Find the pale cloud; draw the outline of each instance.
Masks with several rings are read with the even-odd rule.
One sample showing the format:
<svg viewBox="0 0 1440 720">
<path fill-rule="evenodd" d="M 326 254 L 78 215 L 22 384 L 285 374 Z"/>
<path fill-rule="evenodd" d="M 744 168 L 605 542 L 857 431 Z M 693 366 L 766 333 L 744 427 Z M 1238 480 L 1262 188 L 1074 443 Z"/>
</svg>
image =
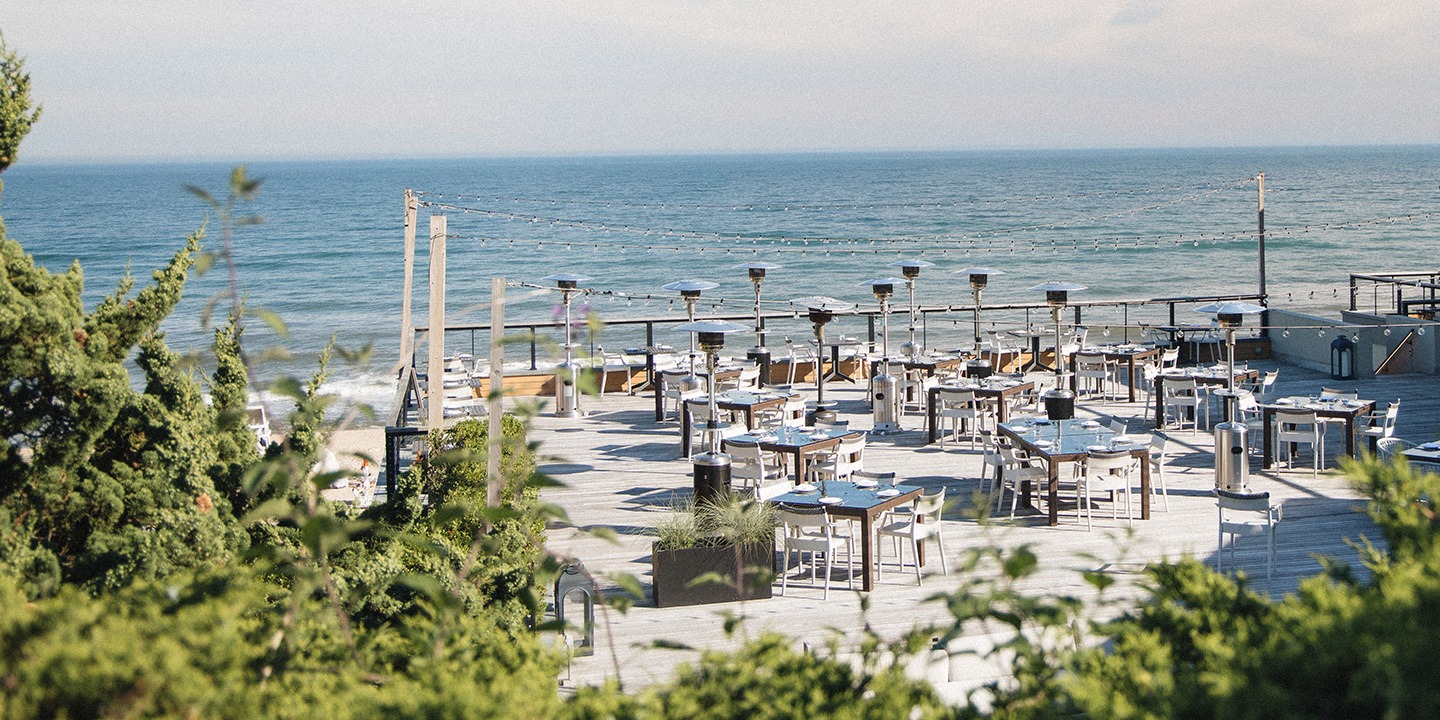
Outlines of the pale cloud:
<svg viewBox="0 0 1440 720">
<path fill-rule="evenodd" d="M 1124 0 L 1006 3 L 927 0 L 805 2 L 721 0 L 592 0 L 486 3 L 429 0 L 265 3 L 237 1 L 0 0 L 0 31 L 27 56 L 46 115 L 26 145 L 26 157 L 220 157 L 421 155 L 1402 142 L 1440 142 L 1440 85 L 1431 76 L 1440 63 L 1440 6 L 1429 0 L 1279 2 Z"/>
</svg>

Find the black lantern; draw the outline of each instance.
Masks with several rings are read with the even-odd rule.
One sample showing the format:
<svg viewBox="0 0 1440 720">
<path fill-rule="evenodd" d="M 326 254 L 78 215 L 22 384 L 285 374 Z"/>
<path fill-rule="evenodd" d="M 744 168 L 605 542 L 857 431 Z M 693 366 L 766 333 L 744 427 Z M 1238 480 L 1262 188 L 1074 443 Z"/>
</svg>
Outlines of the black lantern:
<svg viewBox="0 0 1440 720">
<path fill-rule="evenodd" d="M 1354 378 L 1354 365 L 1353 358 L 1356 345 L 1348 336 L 1341 334 L 1334 339 L 1331 344 L 1331 375 L 1334 380 L 1349 380 Z"/>
</svg>

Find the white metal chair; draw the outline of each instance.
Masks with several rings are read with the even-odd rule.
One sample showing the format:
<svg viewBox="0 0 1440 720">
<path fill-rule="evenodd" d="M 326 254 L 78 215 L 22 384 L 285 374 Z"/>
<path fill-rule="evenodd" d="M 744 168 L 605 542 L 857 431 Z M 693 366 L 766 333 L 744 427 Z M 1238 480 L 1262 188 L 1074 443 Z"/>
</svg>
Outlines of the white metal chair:
<svg viewBox="0 0 1440 720">
<path fill-rule="evenodd" d="M 1078 352 L 1074 356 L 1077 389 L 1087 393 L 1093 391 L 1103 400 L 1113 399 L 1111 392 L 1112 363 L 1108 362 L 1103 354 L 1095 353 Z"/>
<path fill-rule="evenodd" d="M 1359 434 L 1366 438 L 1372 450 L 1376 449 L 1378 440 L 1394 437 L 1400 402 L 1399 398 L 1387 405 L 1386 411 L 1371 413 L 1361 418 L 1363 424 L 1360 427 Z"/>
<path fill-rule="evenodd" d="M 1013 520 L 1018 506 L 1019 494 L 1019 486 L 1016 479 L 1017 473 L 1013 474 L 1004 472 L 1006 465 L 1006 460 L 1000 448 L 987 448 L 982 461 L 982 478 L 987 484 L 986 494 L 995 500 L 993 514 L 999 513 L 1003 502 L 1006 488 L 1011 489 L 1011 496 L 1010 519 Z"/>
<path fill-rule="evenodd" d="M 680 381 L 690 374 L 685 370 L 677 368 L 660 372 L 660 379 L 663 394 L 662 417 L 667 420 L 673 412 L 677 418 L 686 401 L 690 399 L 699 397 L 704 394 L 703 388 L 683 389 Z"/>
<path fill-rule="evenodd" d="M 1116 418 L 1112 418 L 1109 422 L 1109 429 L 1117 435 L 1124 435 L 1127 431 L 1127 425 L 1123 420 Z"/>
<path fill-rule="evenodd" d="M 1087 530 L 1093 526 L 1093 495 L 1097 493 L 1112 493 L 1112 512 L 1118 521 L 1118 499 L 1113 498 L 1114 493 L 1124 492 L 1127 522 L 1133 528 L 1132 495 L 1132 484 L 1131 471 L 1135 461 L 1128 451 L 1112 452 L 1103 452 L 1091 451 L 1086 456 L 1082 473 L 1077 479 L 1077 495 L 1082 498 L 1086 514 Z"/>
<path fill-rule="evenodd" d="M 1170 439 L 1166 435 L 1156 432 L 1151 435 L 1149 454 L 1149 461 L 1151 465 L 1152 482 L 1152 492 L 1161 495 L 1164 508 L 1168 512 L 1168 489 L 1166 484 L 1165 469 L 1169 449 Z"/>
<path fill-rule="evenodd" d="M 761 488 L 786 479 L 786 475 L 777 453 L 763 451 L 758 443 L 731 442 L 727 440 L 725 447 L 732 460 L 731 473 L 732 483 L 750 491 L 758 497 Z"/>
<path fill-rule="evenodd" d="M 1276 555 L 1276 527 L 1282 517 L 1281 505 L 1270 503 L 1269 492 L 1251 493 L 1238 493 L 1217 489 L 1216 493 L 1219 518 L 1219 539 L 1216 557 L 1216 570 L 1221 573 L 1226 537 L 1230 537 L 1231 567 L 1235 566 L 1235 544 L 1239 537 L 1261 535 L 1266 536 L 1268 549 L 1267 578 L 1272 578 Z"/>
<path fill-rule="evenodd" d="M 1160 370 L 1168 370 L 1177 368 L 1179 359 L 1179 347 L 1171 347 L 1162 351 L 1162 355 L 1160 361 Z"/>
<path fill-rule="evenodd" d="M 1174 424 L 1177 428 L 1189 423 L 1193 429 L 1198 429 L 1202 416 L 1208 430 L 1208 399 L 1194 378 L 1166 378 L 1163 384 L 1163 394 L 1162 404 L 1166 416 L 1161 424 L 1168 427 L 1170 423 L 1170 409 L 1174 408 L 1176 415 Z"/>
<path fill-rule="evenodd" d="M 814 374 L 814 378 L 818 379 L 821 371 L 820 358 L 810 346 L 804 343 L 797 345 L 788 338 L 786 340 L 788 352 L 788 377 L 787 384 L 794 386 L 797 375 L 797 369 L 803 365 L 811 367 Z"/>
<path fill-rule="evenodd" d="M 1048 487 L 1049 476 L 1047 468 L 1039 465 L 1040 460 L 1026 457 L 1021 450 L 1008 445 L 999 445 L 998 449 L 1003 461 L 1002 483 L 1011 489 L 1012 493 L 1018 495 L 1019 490 L 1027 480 L 1037 489 Z M 1012 519 L 1015 511 L 1014 495 L 1012 496 Z M 1037 492 L 1037 497 L 1045 497 L 1044 493 Z M 1000 505 L 997 501 L 997 512 Z"/>
<path fill-rule="evenodd" d="M 922 583 L 919 556 L 921 543 L 930 538 L 935 540 L 943 574 L 948 574 L 941 532 L 941 518 L 944 506 L 945 488 L 941 487 L 938 492 L 922 496 L 915 501 L 910 517 L 884 525 L 878 529 L 876 568 L 877 578 L 881 575 L 883 564 L 880 541 L 887 536 L 900 540 L 907 540 L 914 554 L 917 585 Z M 897 547 L 897 565 L 903 569 L 903 548 Z"/>
<path fill-rule="evenodd" d="M 742 367 L 738 376 L 734 379 L 717 381 L 717 392 L 722 392 L 728 390 L 751 389 L 758 387 L 760 369 L 757 365 L 747 364 Z"/>
<path fill-rule="evenodd" d="M 810 465 L 815 476 L 819 479 L 828 481 L 833 480 L 838 481 L 849 480 L 854 473 L 863 469 L 863 457 L 866 444 L 866 438 L 863 434 L 853 437 L 842 438 L 834 453 L 831 463 L 827 466 L 820 463 L 814 463 Z"/>
<path fill-rule="evenodd" d="M 993 426 L 996 411 L 988 402 L 977 397 L 973 390 L 942 388 L 937 391 L 937 419 L 942 425 L 945 420 L 951 421 L 951 433 L 945 433 L 941 427 L 940 444 L 943 450 L 947 434 L 951 435 L 957 443 L 962 425 L 967 429 L 971 448 L 975 447 L 982 428 L 987 422 Z"/>
<path fill-rule="evenodd" d="M 1309 445 L 1312 451 L 1313 469 L 1315 476 L 1324 464 L 1325 451 L 1324 447 L 1325 433 L 1325 423 L 1319 419 L 1314 411 L 1294 410 L 1296 411 L 1277 411 L 1274 415 L 1274 439 L 1279 455 L 1286 460 L 1287 467 L 1293 467 L 1293 456 L 1297 451 L 1296 445 L 1303 444 Z"/>
<path fill-rule="evenodd" d="M 757 423 L 759 427 L 799 427 L 804 425 L 806 409 L 804 398 L 794 397 L 786 400 L 781 406 L 763 414 L 757 416 Z"/>
<path fill-rule="evenodd" d="M 623 385 L 627 394 L 633 394 L 633 379 L 636 368 L 620 353 L 608 352 L 602 347 L 596 347 L 598 358 L 592 358 L 592 365 L 599 376 L 598 381 L 598 395 L 603 399 L 612 374 L 621 374 L 623 378 Z"/>
<path fill-rule="evenodd" d="M 816 553 L 824 555 L 825 565 L 823 598 L 828 599 L 834 553 L 844 548 L 849 587 L 853 587 L 854 573 L 853 554 L 850 537 L 841 531 L 841 527 L 822 509 L 796 508 L 781 506 L 778 513 L 782 529 L 782 546 L 781 593 L 782 597 L 788 588 L 789 564 L 791 551 L 798 553 L 798 565 L 803 565 L 805 552 L 811 554 L 811 582 L 814 583 L 817 565 Z"/>
</svg>

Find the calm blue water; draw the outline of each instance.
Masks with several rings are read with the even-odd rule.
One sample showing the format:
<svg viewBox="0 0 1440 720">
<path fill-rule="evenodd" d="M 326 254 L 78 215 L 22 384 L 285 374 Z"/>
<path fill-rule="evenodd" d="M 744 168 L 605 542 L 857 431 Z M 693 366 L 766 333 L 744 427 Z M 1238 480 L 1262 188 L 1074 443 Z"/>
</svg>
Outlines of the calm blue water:
<svg viewBox="0 0 1440 720">
<path fill-rule="evenodd" d="M 264 181 L 259 199 L 241 211 L 262 214 L 265 224 L 240 229 L 234 244 L 244 293 L 251 305 L 275 311 L 288 322 L 296 361 L 269 365 L 267 372 L 308 373 L 314 354 L 335 331 L 347 347 L 374 343 L 377 356 L 369 368 L 335 368 L 338 392 L 383 406 L 391 393 L 388 370 L 397 356 L 402 279 L 403 190 L 436 192 L 421 199 L 523 218 L 449 210 L 448 309 L 452 323 L 486 323 L 490 277 L 530 281 L 563 269 L 595 277 L 590 286 L 661 300 L 594 298 L 591 307 L 603 317 L 676 313 L 660 285 L 693 276 L 716 281 L 727 311 L 744 312 L 753 297 L 743 272 L 728 268 L 753 257 L 783 264 L 764 285 L 767 298 L 782 299 L 819 293 L 854 302 L 873 302 L 861 283 L 901 256 L 935 261 L 919 281 L 918 298 L 926 304 L 971 302 L 965 280 L 949 273 L 978 263 L 1006 270 L 987 290 L 986 303 L 1039 299 L 1025 287 L 1059 278 L 1090 286 L 1076 298 L 1099 300 L 1253 291 L 1256 285 L 1256 187 L 1244 179 L 1266 172 L 1269 288 L 1274 306 L 1328 312 L 1343 305 L 1348 271 L 1434 270 L 1440 217 L 1344 228 L 1337 225 L 1440 210 L 1440 146 L 1367 148 L 1008 152 L 256 163 L 249 170 Z M 87 304 L 109 292 L 128 267 L 143 281 L 205 220 L 205 207 L 181 187 L 192 183 L 223 194 L 230 166 L 218 164 L 21 165 L 7 171 L 0 206 L 10 236 L 55 272 L 78 259 L 85 268 Z M 226 287 L 219 269 L 191 282 L 182 306 L 165 327 L 175 349 L 202 349 L 209 340 L 199 321 L 206 301 Z M 554 294 L 512 287 L 506 309 L 510 320 L 551 318 Z M 432 207 L 423 207 L 416 284 L 416 324 L 425 324 L 425 239 Z M 968 315 L 929 321 L 932 347 L 962 335 Z M 601 341 L 616 347 L 640 339 L 629 330 L 609 332 Z M 262 328 L 251 326 L 251 346 L 282 342 Z M 808 324 L 773 324 L 777 334 L 808 335 Z M 863 333 L 863 322 L 841 323 L 843 332 Z M 700 233 L 698 239 L 666 235 L 666 230 Z M 1024 317 L 997 316 L 999 325 L 1024 322 Z M 456 350 L 469 351 L 469 337 L 455 337 Z M 1095 310 L 1090 322 L 1120 321 Z M 212 223 L 210 248 L 218 248 L 218 227 Z M 789 238 L 830 238 L 804 244 Z"/>
</svg>

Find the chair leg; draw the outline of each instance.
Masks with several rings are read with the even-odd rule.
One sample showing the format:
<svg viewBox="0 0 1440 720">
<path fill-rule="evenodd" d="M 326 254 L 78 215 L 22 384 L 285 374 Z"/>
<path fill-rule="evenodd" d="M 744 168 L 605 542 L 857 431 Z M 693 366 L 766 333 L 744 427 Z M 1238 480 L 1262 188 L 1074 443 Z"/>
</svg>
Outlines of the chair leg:
<svg viewBox="0 0 1440 720">
<path fill-rule="evenodd" d="M 787 547 L 783 549 L 782 560 L 782 568 L 781 572 L 782 586 L 780 594 L 784 597 L 788 584 L 788 574 L 790 553 L 791 549 Z"/>
<path fill-rule="evenodd" d="M 912 556 L 914 563 L 917 585 L 918 586 L 922 585 L 922 579 L 921 570 L 919 562 L 919 551 L 921 540 L 916 538 L 911 541 Z"/>
</svg>

